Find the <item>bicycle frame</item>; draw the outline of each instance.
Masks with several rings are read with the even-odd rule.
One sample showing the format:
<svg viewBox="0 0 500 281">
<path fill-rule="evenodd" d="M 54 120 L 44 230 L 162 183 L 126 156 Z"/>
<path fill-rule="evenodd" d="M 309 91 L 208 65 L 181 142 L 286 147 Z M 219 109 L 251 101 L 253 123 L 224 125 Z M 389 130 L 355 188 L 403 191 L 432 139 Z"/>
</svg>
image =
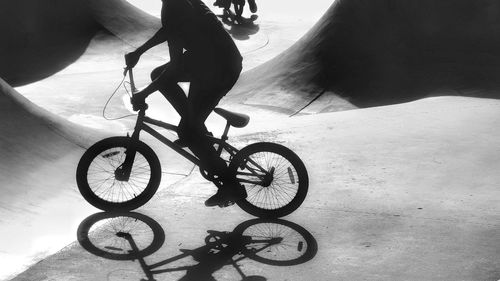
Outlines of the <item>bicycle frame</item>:
<svg viewBox="0 0 500 281">
<path fill-rule="evenodd" d="M 147 107 L 139 109 L 138 116 L 134 130 L 131 136 L 131 140 L 127 148 L 125 161 L 117 170 L 115 173 L 117 179 L 126 181 L 129 178 L 132 166 L 135 156 L 135 145 L 139 139 L 141 131 L 145 131 L 155 138 L 175 151 L 194 164 L 200 167 L 206 171 L 208 169 L 202 168 L 200 159 L 164 136 L 147 124 L 154 125 L 169 130 L 177 132 L 177 126 L 148 117 L 145 114 Z M 260 181 L 253 181 L 245 179 L 238 179 L 241 183 L 262 184 L 268 180 L 269 176 L 273 174 L 273 168 L 269 172 L 251 159 L 247 159 L 247 161 L 254 165 L 257 169 L 251 167 L 245 163 L 245 167 L 251 172 L 249 173 L 238 172 L 238 175 L 254 176 L 260 179 Z M 230 126 L 228 121 L 225 127 L 223 134 L 220 138 L 213 137 L 207 135 L 207 138 L 214 144 L 218 144 L 217 156 L 221 156 L 223 150 L 229 153 L 230 159 L 237 154 L 239 150 L 226 142 Z M 131 88 L 133 93 L 137 92 L 133 77 L 133 72 L 130 67 L 125 70 L 129 75 Z"/>
</svg>

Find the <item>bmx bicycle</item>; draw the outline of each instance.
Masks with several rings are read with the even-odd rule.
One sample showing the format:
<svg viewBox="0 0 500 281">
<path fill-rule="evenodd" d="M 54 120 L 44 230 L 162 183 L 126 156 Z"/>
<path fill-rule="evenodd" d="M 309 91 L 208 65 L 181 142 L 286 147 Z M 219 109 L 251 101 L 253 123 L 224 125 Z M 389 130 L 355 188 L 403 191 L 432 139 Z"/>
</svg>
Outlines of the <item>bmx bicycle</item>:
<svg viewBox="0 0 500 281">
<path fill-rule="evenodd" d="M 145 215 L 134 212 L 104 212 L 91 215 L 82 221 L 77 230 L 77 240 L 84 249 L 97 256 L 112 260 L 129 261 L 138 261 L 145 276 L 141 281 L 155 281 L 154 275 L 186 271 L 185 279 L 179 280 L 213 280 L 208 277 L 225 266 L 233 266 L 244 281 L 261 281 L 266 279 L 261 276 L 254 275 L 246 276 L 238 263 L 247 258 L 265 264 L 276 266 L 291 266 L 304 263 L 314 258 L 318 248 L 315 238 L 305 229 L 299 225 L 292 222 L 280 219 L 253 219 L 245 221 L 236 226 L 232 232 L 209 230 L 204 240 L 205 244 L 195 249 L 179 249 L 181 253 L 167 259 L 150 264 L 146 262 L 145 257 L 152 255 L 162 247 L 165 240 L 165 234 L 161 226 L 153 219 Z M 196 263 L 177 262 L 190 256 Z"/>
<path fill-rule="evenodd" d="M 82 156 L 77 166 L 76 179 L 78 188 L 83 197 L 92 205 L 104 211 L 123 210 L 133 210 L 143 205 L 152 198 L 159 186 L 162 174 L 159 159 L 153 150 L 139 139 L 141 131 L 145 131 L 199 167 L 203 178 L 213 182 L 218 188 L 222 184 L 217 176 L 212 175 L 203 168 L 199 159 L 188 150 L 172 141 L 149 125 L 152 125 L 173 131 L 177 131 L 177 126 L 147 117 L 145 113 L 148 107 L 145 103 L 138 111 L 137 119 L 134 130 L 131 135 L 106 138 L 92 145 Z M 307 194 L 309 181 L 307 171 L 303 162 L 293 151 L 280 144 L 265 142 L 253 143 L 239 150 L 227 143 L 230 127 L 242 128 L 248 124 L 249 119 L 247 115 L 236 113 L 221 108 L 217 108 L 213 111 L 228 121 L 220 138 L 207 135 L 207 137 L 217 150 L 218 155 L 226 161 L 231 173 L 236 175 L 237 181 L 246 188 L 247 198 L 221 205 L 223 207 L 235 203 L 242 209 L 253 216 L 271 218 L 286 216 L 296 210 L 303 202 Z M 123 75 L 128 75 L 132 94 L 136 92 L 132 68 L 126 68 Z"/>
</svg>

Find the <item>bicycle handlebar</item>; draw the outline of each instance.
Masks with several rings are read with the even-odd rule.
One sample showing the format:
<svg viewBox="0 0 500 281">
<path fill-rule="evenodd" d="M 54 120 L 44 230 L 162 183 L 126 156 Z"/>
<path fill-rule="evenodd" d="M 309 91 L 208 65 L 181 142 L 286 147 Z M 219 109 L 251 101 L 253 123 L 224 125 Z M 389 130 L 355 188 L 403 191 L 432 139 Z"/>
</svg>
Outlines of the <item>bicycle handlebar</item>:
<svg viewBox="0 0 500 281">
<path fill-rule="evenodd" d="M 128 71 L 128 73 L 130 80 L 130 84 L 132 92 L 133 95 L 136 91 L 137 93 L 137 88 L 135 87 L 135 83 L 133 73 L 133 68 L 131 67 L 125 67 L 124 70 L 124 75 L 126 75 Z"/>
<path fill-rule="evenodd" d="M 132 94 L 132 96 L 137 92 L 138 92 L 137 88 L 135 87 L 135 83 L 133 73 L 133 68 L 131 67 L 125 67 L 124 70 L 124 77 L 128 72 Z M 135 105 L 133 103 L 133 109 L 134 111 L 147 110 L 148 108 L 148 104 L 144 102 L 143 104 Z"/>
</svg>

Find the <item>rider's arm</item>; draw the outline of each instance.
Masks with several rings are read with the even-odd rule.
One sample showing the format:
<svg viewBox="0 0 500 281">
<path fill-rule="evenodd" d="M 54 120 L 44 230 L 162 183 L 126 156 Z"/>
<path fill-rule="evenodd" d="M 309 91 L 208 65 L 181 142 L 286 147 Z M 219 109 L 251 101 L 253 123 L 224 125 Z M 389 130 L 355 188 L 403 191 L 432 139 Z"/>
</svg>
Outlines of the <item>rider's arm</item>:
<svg viewBox="0 0 500 281">
<path fill-rule="evenodd" d="M 183 57 L 183 50 L 182 43 L 181 39 L 173 38 L 169 38 L 168 43 L 169 47 L 170 63 L 170 71 L 175 72 L 182 67 L 183 63 L 182 61 Z M 154 92 L 159 89 L 158 83 L 163 80 L 164 71 L 151 83 L 146 87 L 137 93 L 143 98 L 145 98 Z"/>
<path fill-rule="evenodd" d="M 163 28 L 149 40 L 139 48 L 136 52 L 144 52 L 154 46 L 163 42 L 168 41 L 170 61 L 169 72 L 177 72 L 183 65 L 182 58 L 183 60 L 183 48 L 184 44 L 179 31 L 181 28 L 176 25 L 182 20 L 190 20 L 192 11 L 187 4 L 189 2 L 179 1 L 173 1 L 167 9 L 162 9 L 162 18 L 167 16 L 174 17 L 171 21 L 170 32 Z M 164 78 L 165 72 L 163 72 L 149 85 L 136 94 L 136 99 L 144 99 L 152 93 L 158 90 L 159 84 Z M 167 10 L 171 13 L 168 15 L 163 15 Z M 177 31 L 171 32 L 172 29 Z"/>
<path fill-rule="evenodd" d="M 137 48 L 136 52 L 137 52 L 142 55 L 145 52 L 153 47 L 158 45 L 166 41 L 167 41 L 167 33 L 166 33 L 164 28 L 162 27 L 151 38 L 138 48 Z"/>
<path fill-rule="evenodd" d="M 133 52 L 129 53 L 125 55 L 125 59 L 127 67 L 131 68 L 135 67 L 135 66 L 139 60 L 141 55 L 148 50 L 153 47 L 166 41 L 167 39 L 167 34 L 164 28 L 163 27 L 159 30 L 147 41 Z"/>
</svg>

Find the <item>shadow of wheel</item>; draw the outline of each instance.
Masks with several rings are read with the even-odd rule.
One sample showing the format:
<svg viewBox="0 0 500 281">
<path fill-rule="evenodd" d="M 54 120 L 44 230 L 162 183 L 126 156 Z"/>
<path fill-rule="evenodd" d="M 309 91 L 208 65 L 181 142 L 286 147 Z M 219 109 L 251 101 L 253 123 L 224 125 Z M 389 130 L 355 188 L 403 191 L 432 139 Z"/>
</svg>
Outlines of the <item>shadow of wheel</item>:
<svg viewBox="0 0 500 281">
<path fill-rule="evenodd" d="M 277 266 L 289 266 L 304 263 L 312 259 L 316 254 L 318 249 L 317 242 L 313 236 L 306 229 L 299 225 L 289 221 L 277 219 L 254 219 L 243 222 L 234 229 L 233 233 L 249 238 L 250 243 L 246 243 L 244 253 L 248 258 L 265 264 Z M 278 241 L 270 246 L 268 241 L 274 240 Z"/>
<path fill-rule="evenodd" d="M 92 215 L 83 220 L 79 226 L 77 232 L 77 239 L 81 246 L 89 252 L 93 254 L 107 259 L 116 260 L 132 260 L 150 255 L 160 249 L 165 240 L 165 234 L 161 226 L 153 219 L 143 214 L 132 212 L 100 212 Z M 130 237 L 137 246 L 138 251 L 133 251 L 130 241 L 123 237 Z"/>
</svg>

